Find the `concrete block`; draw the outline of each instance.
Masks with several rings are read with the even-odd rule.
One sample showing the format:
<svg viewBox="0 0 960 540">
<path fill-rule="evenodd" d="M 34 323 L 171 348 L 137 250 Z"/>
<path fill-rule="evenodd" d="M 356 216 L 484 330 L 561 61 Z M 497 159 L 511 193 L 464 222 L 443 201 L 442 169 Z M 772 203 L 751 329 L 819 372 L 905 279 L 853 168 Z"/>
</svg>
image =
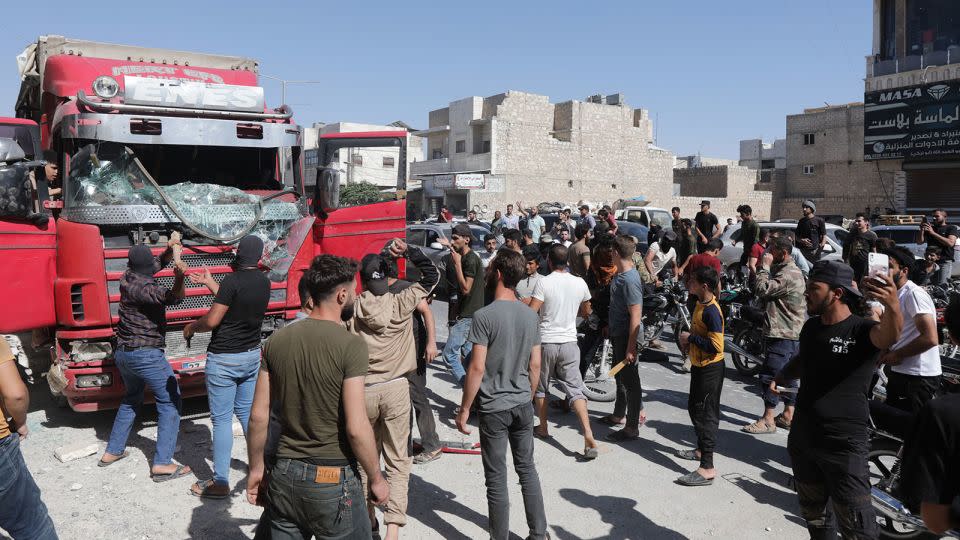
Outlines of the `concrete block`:
<svg viewBox="0 0 960 540">
<path fill-rule="evenodd" d="M 54 454 L 57 459 L 62 462 L 67 462 L 72 461 L 95 454 L 99 452 L 99 443 L 95 442 L 80 442 L 63 446 L 56 448 Z"/>
</svg>

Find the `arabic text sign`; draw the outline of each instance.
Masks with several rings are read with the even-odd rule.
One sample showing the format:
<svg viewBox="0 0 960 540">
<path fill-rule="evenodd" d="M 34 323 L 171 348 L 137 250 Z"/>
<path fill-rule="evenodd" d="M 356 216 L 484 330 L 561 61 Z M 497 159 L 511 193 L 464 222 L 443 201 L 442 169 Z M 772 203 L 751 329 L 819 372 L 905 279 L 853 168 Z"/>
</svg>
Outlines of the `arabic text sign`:
<svg viewBox="0 0 960 540">
<path fill-rule="evenodd" d="M 865 95 L 864 127 L 864 160 L 951 157 L 960 156 L 960 82 L 949 82 L 874 92 Z"/>
<path fill-rule="evenodd" d="M 215 84 L 167 79 L 159 79 L 129 76 L 124 76 L 124 103 L 135 105 L 149 105 L 201 109 L 226 110 L 256 112 L 264 112 L 264 93 L 261 87 Z"/>
</svg>

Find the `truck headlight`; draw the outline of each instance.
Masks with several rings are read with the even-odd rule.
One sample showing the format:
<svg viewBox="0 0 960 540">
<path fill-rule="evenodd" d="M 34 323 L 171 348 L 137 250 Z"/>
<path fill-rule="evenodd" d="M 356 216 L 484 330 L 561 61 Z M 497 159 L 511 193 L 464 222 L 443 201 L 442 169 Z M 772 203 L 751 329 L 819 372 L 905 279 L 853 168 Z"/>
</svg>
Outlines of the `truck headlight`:
<svg viewBox="0 0 960 540">
<path fill-rule="evenodd" d="M 92 86 L 94 93 L 98 96 L 104 99 L 110 99 L 116 96 L 119 90 L 119 84 L 113 77 L 107 76 L 100 76 L 95 79 Z"/>
<path fill-rule="evenodd" d="M 108 373 L 103 374 L 85 375 L 79 375 L 76 379 L 76 388 L 89 388 L 110 386 L 112 383 L 112 375 Z"/>
</svg>

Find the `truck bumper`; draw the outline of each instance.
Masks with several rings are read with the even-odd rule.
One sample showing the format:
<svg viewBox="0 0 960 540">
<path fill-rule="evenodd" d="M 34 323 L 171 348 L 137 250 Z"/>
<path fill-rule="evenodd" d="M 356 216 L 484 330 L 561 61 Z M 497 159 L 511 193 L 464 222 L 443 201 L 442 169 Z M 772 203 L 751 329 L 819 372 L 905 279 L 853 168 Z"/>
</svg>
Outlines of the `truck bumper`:
<svg viewBox="0 0 960 540">
<path fill-rule="evenodd" d="M 79 412 L 93 412 L 118 408 L 126 391 L 119 369 L 111 361 L 96 365 L 87 364 L 80 366 L 75 365 L 63 366 L 63 374 L 67 381 L 67 385 L 62 392 L 72 410 Z M 206 394 L 205 377 L 204 372 L 206 355 L 195 358 L 170 359 L 170 363 L 178 382 L 182 398 L 198 397 Z M 101 375 L 109 374 L 111 379 L 109 385 L 89 387 L 79 387 L 77 381 L 85 375 Z M 155 400 L 148 386 L 144 398 L 144 403 L 151 403 Z"/>
</svg>

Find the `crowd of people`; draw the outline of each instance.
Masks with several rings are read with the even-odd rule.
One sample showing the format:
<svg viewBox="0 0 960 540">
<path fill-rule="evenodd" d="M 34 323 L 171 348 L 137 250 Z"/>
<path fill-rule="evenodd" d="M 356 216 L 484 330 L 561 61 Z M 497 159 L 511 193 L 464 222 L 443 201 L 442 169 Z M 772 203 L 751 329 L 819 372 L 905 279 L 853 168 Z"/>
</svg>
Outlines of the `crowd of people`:
<svg viewBox="0 0 960 540">
<path fill-rule="evenodd" d="M 512 204 L 496 214 L 480 253 L 472 250 L 473 232 L 467 223 L 451 226 L 448 257 L 441 271 L 417 248 L 398 238 L 359 262 L 332 255 L 317 256 L 298 282 L 302 308 L 296 319 L 261 344 L 260 333 L 271 285 L 257 266 L 264 243 L 251 235 L 239 241 L 232 272 L 219 282 L 206 270 L 187 275 L 177 237 L 159 258 L 143 245 L 129 249 L 129 268 L 121 280 L 115 361 L 127 388 L 99 466 L 108 467 L 128 456 L 126 442 L 147 388 L 154 394 L 158 412 L 157 442 L 149 476 L 157 483 L 193 475 L 189 467 L 172 461 L 179 429 L 181 399 L 177 380 L 164 355 L 165 307 L 183 300 L 186 279 L 207 287 L 215 298 L 210 312 L 182 329 L 185 340 L 210 331 L 205 378 L 213 430 L 213 477 L 195 482 L 189 492 L 203 498 L 228 498 L 233 416 L 240 420 L 248 449 L 247 499 L 264 507 L 256 538 L 381 538 L 397 539 L 406 521 L 411 466 L 440 459 L 443 450 L 427 394 L 426 366 L 440 356 L 462 392 L 455 426 L 469 435 L 471 416 L 477 415 L 491 539 L 509 538 L 508 447 L 521 485 L 529 538 L 548 538 L 547 514 L 533 457 L 535 439 L 550 437 L 547 421 L 551 408 L 573 411 L 584 440 L 577 459 L 594 460 L 601 456 L 584 393 L 584 375 L 595 347 L 609 338 L 617 368 L 614 411 L 595 421 L 612 428 L 604 439 L 622 445 L 639 438 L 647 418 L 638 361 L 644 349 L 664 346 L 645 342 L 642 325 L 644 299 L 669 279 L 681 279 L 691 295 L 690 326 L 675 336 L 690 371 L 688 409 L 697 446 L 677 451 L 677 457 L 697 462 L 697 467 L 675 481 L 684 486 L 710 486 L 718 475 L 715 463 L 723 386 L 725 315 L 717 300 L 724 278 L 720 221 L 705 200 L 692 220 L 673 207 L 671 224 L 653 224 L 646 240 L 623 234 L 610 209 L 566 209 L 550 231 L 536 209 Z M 956 453 L 957 402 L 938 397 L 941 370 L 935 307 L 920 283 L 948 279 L 958 234 L 941 209 L 921 228 L 931 256 L 918 263 L 906 248 L 883 243 L 870 231 L 867 216 L 858 215 L 842 252 L 845 262 L 820 260 L 827 235 L 813 201 L 805 201 L 795 231 L 769 231 L 759 226 L 749 205 L 737 208 L 743 254 L 733 270 L 743 273 L 763 310 L 764 358 L 759 378 L 762 413 L 742 431 L 759 436 L 789 429 L 788 449 L 802 516 L 813 538 L 873 538 L 877 534 L 867 475 L 869 395 L 880 365 L 888 378 L 886 405 L 925 419 L 918 423 L 920 446 L 908 444 L 911 498 L 936 527 L 957 526 L 957 474 L 945 453 Z M 13 503 L 0 507 L 0 526 L 17 535 L 16 524 L 25 524 L 44 538 L 57 537 L 33 481 L 26 475 Z M 14 444 L 26 434 L 24 394 L 11 380 L 12 355 L 0 347 L 0 444 Z M 431 302 L 438 293 L 449 301 L 447 340 L 439 351 Z M 871 252 L 886 254 L 888 271 L 872 274 L 867 264 Z M 174 260 L 173 286 L 162 287 L 153 274 Z M 418 423 L 419 452 L 411 454 L 412 418 Z M 550 386 L 562 388 L 563 399 L 550 402 Z M 407 259 L 408 280 L 398 275 L 399 259 Z M 382 508 L 383 530 L 374 511 Z"/>
</svg>

